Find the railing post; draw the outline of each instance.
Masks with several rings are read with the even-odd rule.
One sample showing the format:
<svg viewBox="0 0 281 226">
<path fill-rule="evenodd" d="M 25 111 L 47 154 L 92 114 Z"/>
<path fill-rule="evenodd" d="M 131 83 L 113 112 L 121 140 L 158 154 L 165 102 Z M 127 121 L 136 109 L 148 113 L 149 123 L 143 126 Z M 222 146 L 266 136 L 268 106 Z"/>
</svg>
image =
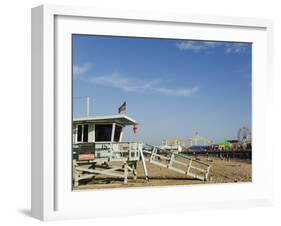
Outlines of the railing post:
<svg viewBox="0 0 281 226">
<path fill-rule="evenodd" d="M 128 182 L 128 171 L 127 162 L 125 162 L 124 165 L 124 184 L 127 184 Z"/>
<path fill-rule="evenodd" d="M 76 160 L 73 160 L 73 166 L 72 170 L 74 183 L 74 187 L 78 187 L 79 183 L 79 174 L 76 169 L 77 165 L 77 164 Z"/>
<path fill-rule="evenodd" d="M 208 166 L 207 171 L 205 174 L 205 180 L 208 181 L 209 174 L 211 166 Z"/>
<path fill-rule="evenodd" d="M 151 152 L 150 163 L 153 159 L 154 161 L 154 155 L 156 151 L 156 147 L 153 147 L 152 154 Z"/>
<path fill-rule="evenodd" d="M 145 177 L 148 182 L 149 179 L 146 166 L 145 159 L 143 154 L 142 147 L 139 151 L 142 163 L 145 176 Z"/>
<path fill-rule="evenodd" d="M 170 158 L 170 161 L 168 165 L 168 169 L 169 168 L 172 166 L 174 158 L 174 154 L 173 152 Z"/>
<path fill-rule="evenodd" d="M 192 159 L 190 159 L 190 161 L 188 165 L 187 174 L 189 174 L 192 163 Z"/>
</svg>

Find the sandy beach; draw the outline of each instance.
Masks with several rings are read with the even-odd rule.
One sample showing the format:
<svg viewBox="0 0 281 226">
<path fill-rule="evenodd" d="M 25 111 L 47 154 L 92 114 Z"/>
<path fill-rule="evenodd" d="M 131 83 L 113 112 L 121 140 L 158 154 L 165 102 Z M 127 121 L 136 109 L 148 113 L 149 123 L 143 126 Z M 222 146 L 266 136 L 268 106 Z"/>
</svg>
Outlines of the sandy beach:
<svg viewBox="0 0 281 226">
<path fill-rule="evenodd" d="M 90 189 L 120 188 L 133 187 L 156 186 L 181 185 L 224 183 L 252 182 L 252 166 L 251 162 L 244 161 L 238 160 L 228 160 L 224 159 L 214 158 L 199 157 L 199 160 L 212 165 L 210 173 L 210 181 L 202 181 L 195 179 L 189 177 L 167 169 L 147 163 L 147 168 L 150 180 L 147 182 L 145 179 L 141 162 L 138 162 L 137 168 L 138 176 L 136 180 L 133 179 L 133 177 L 129 177 L 128 184 L 124 184 L 122 178 L 109 177 L 102 175 L 96 176 L 96 179 L 82 181 L 79 186 L 73 190 Z M 110 166 L 118 165 L 118 162 Z M 88 167 L 87 165 L 83 167 Z"/>
</svg>

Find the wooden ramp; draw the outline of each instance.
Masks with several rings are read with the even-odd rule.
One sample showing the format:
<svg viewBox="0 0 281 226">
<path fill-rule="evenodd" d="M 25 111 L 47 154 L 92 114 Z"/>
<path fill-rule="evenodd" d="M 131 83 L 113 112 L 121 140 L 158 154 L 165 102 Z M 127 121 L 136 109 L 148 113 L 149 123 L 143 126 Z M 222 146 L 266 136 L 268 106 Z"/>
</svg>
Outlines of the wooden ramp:
<svg viewBox="0 0 281 226">
<path fill-rule="evenodd" d="M 165 168 L 188 176 L 197 179 L 204 181 L 208 181 L 209 179 L 209 174 L 211 166 L 211 165 L 201 161 L 193 159 L 193 158 L 188 156 L 184 154 L 178 153 L 171 151 L 162 149 L 156 146 L 146 144 L 151 150 L 152 151 L 143 150 L 144 153 L 149 157 L 148 162 L 151 164 Z"/>
</svg>

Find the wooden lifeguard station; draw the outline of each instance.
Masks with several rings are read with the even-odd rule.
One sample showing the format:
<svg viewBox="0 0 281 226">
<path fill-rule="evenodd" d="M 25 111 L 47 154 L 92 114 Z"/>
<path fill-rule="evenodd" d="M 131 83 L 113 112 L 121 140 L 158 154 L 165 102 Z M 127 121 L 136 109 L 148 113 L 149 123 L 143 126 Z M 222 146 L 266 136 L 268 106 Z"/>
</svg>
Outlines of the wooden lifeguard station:
<svg viewBox="0 0 281 226">
<path fill-rule="evenodd" d="M 124 114 L 120 114 L 111 116 L 91 117 L 78 118 L 73 120 L 73 178 L 74 186 L 78 186 L 80 180 L 93 178 L 97 175 L 100 174 L 122 178 L 124 178 L 124 183 L 127 184 L 128 175 L 132 174 L 135 179 L 137 176 L 136 165 L 139 160 L 141 160 L 143 165 L 145 176 L 148 179 L 147 171 L 144 158 L 142 151 L 142 143 L 132 142 L 122 142 L 123 134 L 123 130 L 125 126 L 134 126 L 138 123 L 135 120 Z M 113 167 L 109 166 L 109 162 L 121 162 L 121 167 Z M 90 165 L 90 167 L 85 167 L 85 165 Z"/>
</svg>

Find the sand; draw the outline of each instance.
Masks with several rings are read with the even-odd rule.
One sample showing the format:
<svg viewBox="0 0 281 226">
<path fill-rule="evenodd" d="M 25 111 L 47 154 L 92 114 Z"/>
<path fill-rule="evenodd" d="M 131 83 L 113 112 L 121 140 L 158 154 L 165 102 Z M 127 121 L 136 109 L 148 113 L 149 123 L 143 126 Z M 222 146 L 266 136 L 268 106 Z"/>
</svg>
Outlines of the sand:
<svg viewBox="0 0 281 226">
<path fill-rule="evenodd" d="M 199 157 L 201 161 L 212 165 L 210 173 L 210 181 L 202 181 L 188 177 L 188 176 L 160 167 L 147 163 L 147 168 L 150 180 L 147 182 L 145 179 L 143 171 L 142 164 L 139 162 L 137 166 L 137 170 L 138 174 L 137 180 L 134 180 L 132 176 L 128 178 L 128 184 L 124 184 L 122 179 L 111 177 L 107 177 L 103 175 L 97 176 L 95 180 L 89 180 L 85 181 L 73 190 L 90 189 L 120 188 L 132 187 L 155 186 L 182 185 L 200 184 L 221 183 L 251 182 L 252 178 L 252 163 L 239 160 L 228 160 L 224 159 Z"/>
</svg>

